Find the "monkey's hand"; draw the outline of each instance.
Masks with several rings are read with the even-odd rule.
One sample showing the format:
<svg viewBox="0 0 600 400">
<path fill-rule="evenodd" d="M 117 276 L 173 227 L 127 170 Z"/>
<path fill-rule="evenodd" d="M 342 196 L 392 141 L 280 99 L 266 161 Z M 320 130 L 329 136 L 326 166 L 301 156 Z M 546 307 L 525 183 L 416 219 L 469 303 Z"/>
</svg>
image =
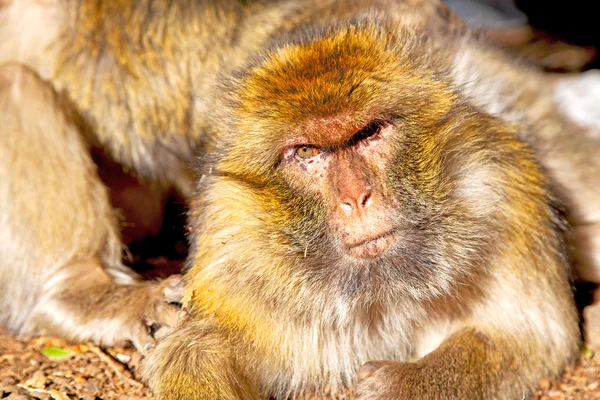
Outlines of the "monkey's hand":
<svg viewBox="0 0 600 400">
<path fill-rule="evenodd" d="M 75 276 L 55 285 L 55 290 L 47 294 L 45 300 L 39 303 L 29 321 L 27 332 L 55 334 L 79 342 L 88 341 L 107 346 L 129 341 L 141 352 L 146 353 L 154 347 L 156 338 L 162 337 L 173 328 L 177 327 L 183 316 L 177 304 L 181 299 L 183 281 L 181 276 L 176 275 L 161 281 L 144 282 L 126 285 L 116 283 L 110 279 L 99 263 L 83 263 L 82 268 L 85 272 L 75 271 Z"/>
<path fill-rule="evenodd" d="M 138 286 L 132 291 L 129 304 L 123 304 L 123 308 L 129 316 L 126 326 L 130 331 L 130 340 L 139 351 L 145 353 L 154 348 L 154 340 L 163 337 L 177 327 L 184 318 L 185 312 L 180 309 L 183 281 L 181 275 L 174 275 L 164 280 L 156 282 L 149 282 Z"/>
<path fill-rule="evenodd" d="M 152 390 L 155 397 L 162 400 L 191 399 L 211 400 L 215 399 L 238 400 L 263 400 L 267 398 L 254 387 L 253 380 L 248 378 L 240 369 L 237 363 L 237 354 L 227 331 L 222 331 L 219 325 L 209 319 L 197 318 L 190 312 L 190 317 L 178 328 L 168 335 L 159 340 L 155 350 L 151 351 L 142 364 L 142 376 Z"/>
<path fill-rule="evenodd" d="M 451 399 L 521 399 L 532 390 L 540 375 L 526 376 L 531 361 L 520 347 L 526 338 L 510 338 L 503 333 L 486 333 L 476 329 L 465 328 L 448 337 L 438 348 L 415 362 L 408 363 L 389 361 L 373 361 L 365 363 L 359 370 L 356 400 Z M 531 341 L 527 343 L 533 347 L 536 343 Z"/>
</svg>

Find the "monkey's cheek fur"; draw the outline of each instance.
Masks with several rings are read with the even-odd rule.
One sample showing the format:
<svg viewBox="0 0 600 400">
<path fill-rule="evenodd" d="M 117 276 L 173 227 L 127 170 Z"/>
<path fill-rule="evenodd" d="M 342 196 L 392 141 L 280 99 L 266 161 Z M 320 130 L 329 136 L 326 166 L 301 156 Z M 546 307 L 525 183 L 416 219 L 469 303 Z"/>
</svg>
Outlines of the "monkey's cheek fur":
<svg viewBox="0 0 600 400">
<path fill-rule="evenodd" d="M 407 383 L 410 379 L 410 377 L 419 373 L 415 364 L 389 361 L 371 361 L 364 364 L 357 372 L 358 383 L 354 400 L 391 400 L 414 399 L 409 392 Z"/>
</svg>

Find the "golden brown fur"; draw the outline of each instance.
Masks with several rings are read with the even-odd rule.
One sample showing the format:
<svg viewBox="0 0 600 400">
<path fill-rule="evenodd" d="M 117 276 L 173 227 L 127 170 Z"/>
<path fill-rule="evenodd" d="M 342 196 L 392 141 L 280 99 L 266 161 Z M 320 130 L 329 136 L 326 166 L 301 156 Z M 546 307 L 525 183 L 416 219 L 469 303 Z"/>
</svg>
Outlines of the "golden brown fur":
<svg viewBox="0 0 600 400">
<path fill-rule="evenodd" d="M 534 143 L 548 133 L 526 117 L 511 120 L 509 111 L 524 101 L 505 96 L 500 115 L 483 107 L 485 92 L 474 98 L 480 80 L 461 82 L 460 57 L 475 52 L 477 61 L 491 57 L 487 50 L 460 32 L 441 32 L 422 26 L 411 18 L 386 20 L 375 16 L 362 21 L 302 30 L 226 79 L 212 124 L 217 151 L 204 156 L 199 198 L 191 215 L 194 233 L 184 301 L 191 315 L 184 328 L 164 340 L 146 362 L 146 378 L 162 399 L 279 398 L 340 393 L 355 388 L 357 399 L 464 399 L 520 399 L 533 390 L 540 379 L 557 375 L 576 355 L 579 336 L 563 236 L 564 222 L 533 150 L 523 140 Z M 366 216 L 345 217 L 343 194 L 362 199 Z M 303 146 L 318 150 L 312 161 L 299 161 L 289 154 Z M 372 237 L 392 225 L 393 242 L 382 245 L 379 239 L 360 242 L 359 237 Z M 374 123 L 381 123 L 377 145 L 361 133 Z M 512 85 L 501 73 L 482 84 Z M 524 69 L 529 79 L 544 83 L 542 75 Z M 371 204 L 359 191 L 371 191 L 375 199 Z M 537 100 L 551 111 L 551 97 Z M 490 63 L 505 63 L 499 54 Z M 345 243 L 363 243 L 358 249 Z"/>
<path fill-rule="evenodd" d="M 3 174 L 0 207 L 3 211 L 1 275 L 7 289 L 0 293 L 1 322 L 15 333 L 39 333 L 52 324 L 52 332 L 83 340 L 91 338 L 105 344 L 114 343 L 120 324 L 106 324 L 111 329 L 101 334 L 89 321 L 128 319 L 130 312 L 141 325 L 156 319 L 168 325 L 173 322 L 170 310 L 148 319 L 144 307 L 152 309 L 153 300 L 127 311 L 117 306 L 129 287 L 137 278 L 121 264 L 123 246 L 115 206 L 138 225 L 124 232 L 127 242 L 160 227 L 164 197 L 172 187 L 190 199 L 194 184 L 188 168 L 197 147 L 211 147 L 205 133 L 214 105 L 214 81 L 225 65 L 231 68 L 245 61 L 269 40 L 296 27 L 304 20 L 324 21 L 370 8 L 371 1 L 359 0 L 350 9 L 345 2 L 328 0 L 313 8 L 296 2 L 191 0 L 176 2 L 157 0 L 100 2 L 72 0 L 13 0 L 0 3 L 0 66 L 4 78 L 3 107 Z M 438 18 L 434 4 L 380 0 L 373 5 L 394 5 L 399 13 L 412 13 L 423 24 L 429 14 Z M 112 205 L 90 156 L 90 148 L 98 148 L 117 164 L 118 182 L 102 160 L 104 183 L 110 184 Z M 48 295 L 53 301 L 75 292 L 83 297 L 87 287 L 78 287 L 90 271 L 98 271 L 97 285 L 90 283 L 89 302 L 43 301 Z M 143 348 L 152 340 L 143 328 L 118 333 Z M 24 137 L 39 135 L 42 126 L 44 145 L 30 146 Z M 35 117 L 36 126 L 20 126 L 18 121 Z M 148 197 L 142 206 L 133 204 L 140 195 Z M 39 104 L 40 111 L 34 114 L 27 104 Z M 129 173 L 146 184 L 136 186 Z M 15 190 L 9 182 L 22 182 Z M 151 290 L 162 300 L 159 288 Z M 110 311 L 93 311 L 106 305 Z M 106 301 L 100 306 L 99 292 Z M 62 210 L 53 214 L 45 210 Z"/>
</svg>

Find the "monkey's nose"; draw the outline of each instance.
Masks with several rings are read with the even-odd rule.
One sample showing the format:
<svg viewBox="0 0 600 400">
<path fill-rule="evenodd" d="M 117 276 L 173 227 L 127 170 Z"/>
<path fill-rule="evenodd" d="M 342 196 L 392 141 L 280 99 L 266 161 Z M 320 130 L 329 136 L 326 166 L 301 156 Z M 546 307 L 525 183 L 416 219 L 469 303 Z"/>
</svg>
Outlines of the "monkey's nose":
<svg viewBox="0 0 600 400">
<path fill-rule="evenodd" d="M 372 204 L 373 200 L 373 193 L 369 190 L 365 190 L 353 195 L 349 194 L 340 198 L 341 207 L 344 212 L 348 215 L 352 215 L 354 213 L 361 215 Z"/>
</svg>

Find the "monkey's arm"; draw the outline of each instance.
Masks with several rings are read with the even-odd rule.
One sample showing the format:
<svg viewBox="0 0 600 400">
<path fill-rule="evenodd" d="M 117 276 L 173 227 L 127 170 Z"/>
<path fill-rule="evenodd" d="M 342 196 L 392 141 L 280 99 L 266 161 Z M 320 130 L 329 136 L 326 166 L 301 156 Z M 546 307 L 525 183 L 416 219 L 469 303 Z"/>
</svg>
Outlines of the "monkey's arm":
<svg viewBox="0 0 600 400">
<path fill-rule="evenodd" d="M 514 398 L 510 394 L 521 390 L 526 394 L 529 388 L 511 387 L 501 387 L 508 381 L 514 381 L 512 366 L 516 363 L 515 356 L 511 349 L 515 343 L 495 337 L 474 329 L 464 329 L 451 336 L 436 350 L 414 363 L 408 363 L 377 361 L 367 363 L 358 371 L 359 384 L 357 398 L 361 400 L 374 399 L 381 400 L 404 399 L 448 399 L 471 398 L 484 399 L 497 398 L 501 392 L 507 398 Z"/>
<path fill-rule="evenodd" d="M 179 276 L 175 276 L 161 282 L 146 282 L 128 285 L 117 284 L 108 274 L 100 261 L 93 258 L 89 260 L 79 260 L 72 264 L 64 271 L 70 276 L 59 282 L 54 282 L 51 288 L 45 290 L 23 328 L 23 332 L 36 334 L 42 332 L 57 335 L 75 341 L 91 341 L 104 345 L 110 345 L 130 341 L 139 351 L 146 352 L 154 347 L 154 339 L 150 332 L 150 324 L 160 324 L 159 336 L 178 324 L 179 317 L 177 309 L 168 302 L 180 302 L 180 290 L 181 280 Z"/>
<path fill-rule="evenodd" d="M 556 376 L 563 370 L 566 359 L 568 363 L 576 356 L 579 333 L 577 317 L 573 311 L 569 285 L 544 276 L 552 269 L 552 262 L 550 258 L 541 264 L 543 271 L 534 271 L 525 262 L 516 267 L 508 267 L 506 262 L 501 271 L 494 271 L 499 277 L 488 282 L 485 299 L 475 306 L 466 319 L 458 321 L 438 347 L 427 353 L 426 349 L 418 351 L 422 357 L 414 362 L 401 362 L 377 361 L 365 363 L 358 372 L 357 400 L 427 399 L 520 399 L 532 393 L 541 379 Z M 416 346 L 432 337 L 440 337 L 440 330 L 425 327 L 422 334 L 416 336 Z M 508 270 L 515 275 L 505 274 Z M 563 274 L 558 270 L 553 274 Z"/>
<path fill-rule="evenodd" d="M 86 145 L 53 89 L 28 68 L 15 64 L 0 66 L 0 277 L 0 322 L 16 333 L 28 334 L 53 333 L 75 340 L 90 340 L 107 345 L 130 339 L 138 349 L 143 350 L 152 345 L 153 340 L 146 325 L 151 322 L 170 326 L 176 324 L 177 310 L 168 304 L 166 300 L 177 300 L 177 279 L 163 283 L 135 284 L 135 275 L 121 263 L 122 248 L 117 221 L 106 190 L 99 178 Z"/>
<path fill-rule="evenodd" d="M 230 338 L 210 321 L 197 321 L 191 320 L 181 328 L 161 340 L 154 351 L 149 354 L 143 365 L 143 374 L 146 381 L 152 389 L 154 394 L 161 400 L 251 400 L 266 399 L 266 396 L 261 396 L 255 388 L 250 379 L 240 370 Z"/>
</svg>

